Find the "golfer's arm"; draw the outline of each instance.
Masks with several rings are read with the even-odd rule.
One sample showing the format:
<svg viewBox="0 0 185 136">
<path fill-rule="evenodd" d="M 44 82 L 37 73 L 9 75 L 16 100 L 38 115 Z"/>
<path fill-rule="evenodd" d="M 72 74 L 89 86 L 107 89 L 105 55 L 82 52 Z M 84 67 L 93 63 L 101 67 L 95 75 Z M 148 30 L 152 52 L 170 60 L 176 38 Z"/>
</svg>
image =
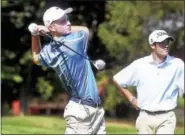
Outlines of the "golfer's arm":
<svg viewBox="0 0 185 136">
<path fill-rule="evenodd" d="M 113 79 L 112 81 L 115 85 L 118 90 L 120 91 L 121 95 L 125 96 L 128 101 L 132 104 L 134 108 L 138 110 L 137 103 L 137 99 L 135 97 L 128 89 L 124 88 L 123 88 Z"/>
<path fill-rule="evenodd" d="M 32 49 L 33 61 L 35 64 L 39 64 L 38 55 L 41 49 L 40 37 L 38 36 L 32 36 Z"/>
<path fill-rule="evenodd" d="M 89 29 L 87 27 L 83 26 L 71 26 L 71 30 L 72 32 L 76 32 L 82 30 L 83 30 L 88 33 L 89 33 Z"/>
</svg>

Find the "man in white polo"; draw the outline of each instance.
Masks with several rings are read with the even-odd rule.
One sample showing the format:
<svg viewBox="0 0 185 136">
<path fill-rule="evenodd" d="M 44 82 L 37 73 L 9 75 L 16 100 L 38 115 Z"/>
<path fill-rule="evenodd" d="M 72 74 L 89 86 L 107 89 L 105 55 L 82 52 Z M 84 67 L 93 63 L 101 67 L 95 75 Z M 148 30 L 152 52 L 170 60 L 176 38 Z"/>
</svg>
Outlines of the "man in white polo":
<svg viewBox="0 0 185 136">
<path fill-rule="evenodd" d="M 123 69 L 119 72 L 113 77 L 113 81 L 122 93 L 134 106 L 140 110 L 140 113 L 136 121 L 136 127 L 138 131 L 138 134 L 174 134 L 175 129 L 176 125 L 176 118 L 174 110 L 177 105 L 177 101 L 178 95 L 184 93 L 184 63 L 181 59 L 173 57 L 169 55 L 169 46 L 170 41 L 174 41 L 174 38 L 168 35 L 166 31 L 162 30 L 154 30 L 149 36 L 149 43 L 153 52 L 150 55 L 133 61 L 130 65 Z M 127 88 L 129 86 L 136 86 L 137 92 L 137 99 L 133 96 Z"/>
</svg>

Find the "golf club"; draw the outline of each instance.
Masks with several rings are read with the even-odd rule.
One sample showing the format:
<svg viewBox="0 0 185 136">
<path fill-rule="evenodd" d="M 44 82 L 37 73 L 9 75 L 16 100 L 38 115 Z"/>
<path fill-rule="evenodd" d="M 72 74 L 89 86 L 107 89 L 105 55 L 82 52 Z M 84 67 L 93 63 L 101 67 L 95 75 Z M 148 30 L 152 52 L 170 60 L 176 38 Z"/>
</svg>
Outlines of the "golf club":
<svg viewBox="0 0 185 136">
<path fill-rule="evenodd" d="M 61 41 L 54 40 L 54 38 L 47 33 L 43 31 L 40 31 L 40 32 L 42 35 L 47 37 L 51 40 L 64 46 L 69 49 L 75 53 L 79 55 L 85 59 L 90 61 L 94 66 L 97 70 L 103 70 L 104 69 L 106 64 L 103 60 L 99 59 L 94 61 L 88 58 L 81 54 L 69 47 L 64 44 L 64 42 L 59 42 Z M 31 32 L 33 32 L 34 33 L 36 28 L 37 28 L 38 25 L 34 23 L 31 23 L 28 28 L 30 31 Z"/>
</svg>

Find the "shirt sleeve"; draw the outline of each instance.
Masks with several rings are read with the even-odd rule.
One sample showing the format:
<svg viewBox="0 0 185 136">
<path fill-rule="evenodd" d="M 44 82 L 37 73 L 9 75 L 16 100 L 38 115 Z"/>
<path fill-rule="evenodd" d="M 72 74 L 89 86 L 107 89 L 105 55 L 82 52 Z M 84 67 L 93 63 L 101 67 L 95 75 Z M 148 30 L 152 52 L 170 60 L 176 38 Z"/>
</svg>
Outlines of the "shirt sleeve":
<svg viewBox="0 0 185 136">
<path fill-rule="evenodd" d="M 82 30 L 78 32 L 80 37 L 82 37 L 83 43 L 82 47 L 84 51 L 84 53 L 87 53 L 88 46 L 89 32 Z"/>
<path fill-rule="evenodd" d="M 137 64 L 135 60 L 134 62 L 130 64 L 130 65 L 123 69 L 115 75 L 114 74 L 113 78 L 121 87 L 125 88 L 129 86 L 137 86 L 137 80 L 136 76 L 137 70 Z"/>
<path fill-rule="evenodd" d="M 184 90 L 184 62 L 181 60 L 180 62 L 178 75 L 177 78 L 177 85 L 179 89 L 180 93 L 179 91 L 180 95 L 181 95 L 185 93 Z"/>
</svg>

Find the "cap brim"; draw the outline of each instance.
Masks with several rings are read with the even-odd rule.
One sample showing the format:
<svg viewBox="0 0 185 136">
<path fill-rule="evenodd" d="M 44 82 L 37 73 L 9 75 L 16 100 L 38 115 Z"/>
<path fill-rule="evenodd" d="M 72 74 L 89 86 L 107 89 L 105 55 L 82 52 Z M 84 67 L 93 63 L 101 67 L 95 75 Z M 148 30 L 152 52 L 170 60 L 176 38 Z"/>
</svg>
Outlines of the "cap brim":
<svg viewBox="0 0 185 136">
<path fill-rule="evenodd" d="M 168 39 L 174 42 L 175 40 L 172 36 L 166 35 L 164 35 L 159 38 L 161 39 L 157 39 L 159 40 L 155 42 L 161 42 L 167 39 Z"/>
<path fill-rule="evenodd" d="M 65 9 L 65 13 L 67 14 L 72 12 L 73 10 L 74 9 L 70 7 L 70 8 Z"/>
</svg>

